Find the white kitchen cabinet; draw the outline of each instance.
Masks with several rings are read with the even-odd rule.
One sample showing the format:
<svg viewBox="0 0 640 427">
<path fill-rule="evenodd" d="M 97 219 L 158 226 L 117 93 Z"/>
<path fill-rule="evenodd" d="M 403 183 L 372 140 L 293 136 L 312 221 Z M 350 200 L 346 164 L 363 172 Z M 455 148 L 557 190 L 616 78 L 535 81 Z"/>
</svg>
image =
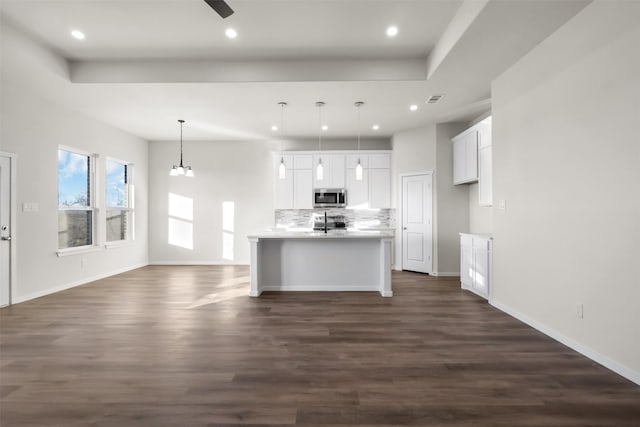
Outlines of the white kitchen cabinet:
<svg viewBox="0 0 640 427">
<path fill-rule="evenodd" d="M 293 209 L 313 209 L 312 182 L 312 169 L 302 169 L 300 170 L 294 170 L 293 175 Z"/>
<path fill-rule="evenodd" d="M 391 208 L 391 176 L 390 169 L 375 169 L 371 168 L 368 170 L 370 183 L 369 188 L 369 196 L 370 208 Z"/>
<path fill-rule="evenodd" d="M 369 155 L 361 153 L 357 153 L 346 155 L 346 169 L 354 169 L 357 165 L 359 160 L 362 167 L 367 169 L 369 166 Z"/>
<path fill-rule="evenodd" d="M 390 152 L 381 150 L 370 150 L 366 151 L 298 151 L 290 151 L 283 155 L 274 152 L 275 209 L 313 209 L 313 188 L 347 188 L 347 206 L 353 208 L 382 208 L 386 209 L 391 207 L 391 185 L 392 173 Z M 355 168 L 358 163 L 358 158 L 363 169 L 363 178 L 360 182 L 355 180 Z M 281 156 L 285 159 L 286 175 L 285 179 L 279 179 L 279 168 Z M 317 180 L 316 169 L 319 159 L 323 161 L 324 175 L 322 180 Z"/>
<path fill-rule="evenodd" d="M 390 154 L 370 154 L 368 160 L 368 167 L 372 169 L 391 169 L 391 158 Z"/>
<path fill-rule="evenodd" d="M 492 206 L 493 198 L 492 187 L 493 183 L 492 176 L 492 146 L 490 145 L 479 149 L 478 153 L 479 175 L 479 184 L 478 188 L 479 202 L 479 206 Z"/>
<path fill-rule="evenodd" d="M 345 175 L 346 171 L 345 166 L 345 155 L 327 154 L 320 153 L 313 156 L 313 188 L 345 188 Z M 316 169 L 320 159 L 322 160 L 323 170 L 323 179 L 321 180 L 317 179 Z"/>
<path fill-rule="evenodd" d="M 493 185 L 492 162 L 492 137 L 491 116 L 478 124 L 478 158 L 479 206 L 492 206 L 493 200 L 493 196 L 492 189 Z"/>
<path fill-rule="evenodd" d="M 274 157 L 274 161 L 275 197 L 275 209 L 293 209 L 294 190 L 293 185 L 294 180 L 293 175 L 293 156 L 287 155 L 282 156 L 277 153 Z M 285 168 L 285 178 L 280 180 L 280 174 L 279 174 L 281 159 L 284 160 Z"/>
<path fill-rule="evenodd" d="M 308 169 L 308 170 L 312 169 L 313 157 L 312 155 L 294 155 L 293 158 L 293 169 L 298 170 L 304 169 Z"/>
<path fill-rule="evenodd" d="M 454 175 L 453 177 L 454 185 L 472 183 L 478 181 L 478 132 L 477 128 L 473 127 L 452 139 L 453 143 L 453 165 Z"/>
<path fill-rule="evenodd" d="M 460 259 L 461 270 L 460 275 L 462 288 L 473 292 L 484 298 L 489 298 L 491 282 L 492 254 L 492 238 L 485 235 L 480 235 L 460 233 L 461 253 L 461 261 Z"/>
<path fill-rule="evenodd" d="M 347 175 L 346 179 L 347 183 L 347 206 L 353 208 L 370 208 L 369 191 L 369 170 L 363 167 L 363 179 L 359 181 L 355 179 L 355 169 L 347 169 Z"/>
</svg>

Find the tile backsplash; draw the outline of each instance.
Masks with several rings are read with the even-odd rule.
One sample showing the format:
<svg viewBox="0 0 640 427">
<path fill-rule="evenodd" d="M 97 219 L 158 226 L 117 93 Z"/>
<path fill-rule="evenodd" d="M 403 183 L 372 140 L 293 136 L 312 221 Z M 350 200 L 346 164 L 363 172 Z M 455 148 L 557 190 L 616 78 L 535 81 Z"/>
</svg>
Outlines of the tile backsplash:
<svg viewBox="0 0 640 427">
<path fill-rule="evenodd" d="M 278 228 L 309 228 L 313 227 L 313 214 L 324 214 L 325 211 L 329 215 L 343 215 L 348 228 L 395 228 L 395 209 L 353 209 L 335 208 L 333 209 L 285 209 L 275 210 L 275 226 Z"/>
</svg>

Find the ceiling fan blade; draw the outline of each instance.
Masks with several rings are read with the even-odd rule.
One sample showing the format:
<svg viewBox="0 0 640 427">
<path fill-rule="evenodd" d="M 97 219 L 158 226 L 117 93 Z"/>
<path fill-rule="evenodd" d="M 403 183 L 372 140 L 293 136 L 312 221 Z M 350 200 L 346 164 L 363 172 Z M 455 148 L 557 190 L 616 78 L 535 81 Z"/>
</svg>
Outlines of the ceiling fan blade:
<svg viewBox="0 0 640 427">
<path fill-rule="evenodd" d="M 221 0 L 205 0 L 206 3 L 213 9 L 224 19 L 233 14 L 235 12 L 231 8 L 225 1 Z"/>
</svg>

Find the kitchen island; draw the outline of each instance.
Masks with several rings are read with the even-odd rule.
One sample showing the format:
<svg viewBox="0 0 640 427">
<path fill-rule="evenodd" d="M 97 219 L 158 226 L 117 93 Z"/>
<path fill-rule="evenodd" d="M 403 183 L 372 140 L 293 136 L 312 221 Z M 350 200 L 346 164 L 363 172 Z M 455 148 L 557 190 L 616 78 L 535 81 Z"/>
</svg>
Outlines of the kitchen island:
<svg viewBox="0 0 640 427">
<path fill-rule="evenodd" d="M 374 291 L 385 297 L 392 297 L 391 278 L 391 248 L 393 237 L 392 233 L 381 231 L 358 231 L 332 230 L 327 233 L 320 231 L 270 231 L 248 236 L 250 244 L 250 296 L 256 297 L 265 291 Z"/>
</svg>

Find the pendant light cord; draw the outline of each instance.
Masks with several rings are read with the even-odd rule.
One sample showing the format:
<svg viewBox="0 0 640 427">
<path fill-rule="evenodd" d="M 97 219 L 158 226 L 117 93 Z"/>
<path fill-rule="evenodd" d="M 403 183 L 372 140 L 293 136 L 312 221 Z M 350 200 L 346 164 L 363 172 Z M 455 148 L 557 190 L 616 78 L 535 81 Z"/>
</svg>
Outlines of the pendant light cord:
<svg viewBox="0 0 640 427">
<path fill-rule="evenodd" d="M 361 145 L 360 141 L 361 137 L 361 113 L 360 109 L 363 104 L 362 102 L 357 102 L 356 105 L 358 109 L 358 151 L 360 151 L 360 147 Z"/>
<path fill-rule="evenodd" d="M 322 113 L 321 115 L 322 108 L 325 104 L 326 103 L 320 101 L 315 103 L 318 108 L 318 118 L 319 122 L 318 125 L 319 151 L 322 151 Z"/>
<path fill-rule="evenodd" d="M 180 156 L 181 154 L 180 163 L 180 167 L 183 167 L 183 121 L 180 121 Z"/>
<path fill-rule="evenodd" d="M 285 102 L 278 102 L 281 107 L 281 117 L 280 128 L 281 136 L 280 141 L 281 161 L 283 161 L 282 147 L 283 145 L 284 125 L 284 109 L 287 105 L 287 103 Z"/>
</svg>

